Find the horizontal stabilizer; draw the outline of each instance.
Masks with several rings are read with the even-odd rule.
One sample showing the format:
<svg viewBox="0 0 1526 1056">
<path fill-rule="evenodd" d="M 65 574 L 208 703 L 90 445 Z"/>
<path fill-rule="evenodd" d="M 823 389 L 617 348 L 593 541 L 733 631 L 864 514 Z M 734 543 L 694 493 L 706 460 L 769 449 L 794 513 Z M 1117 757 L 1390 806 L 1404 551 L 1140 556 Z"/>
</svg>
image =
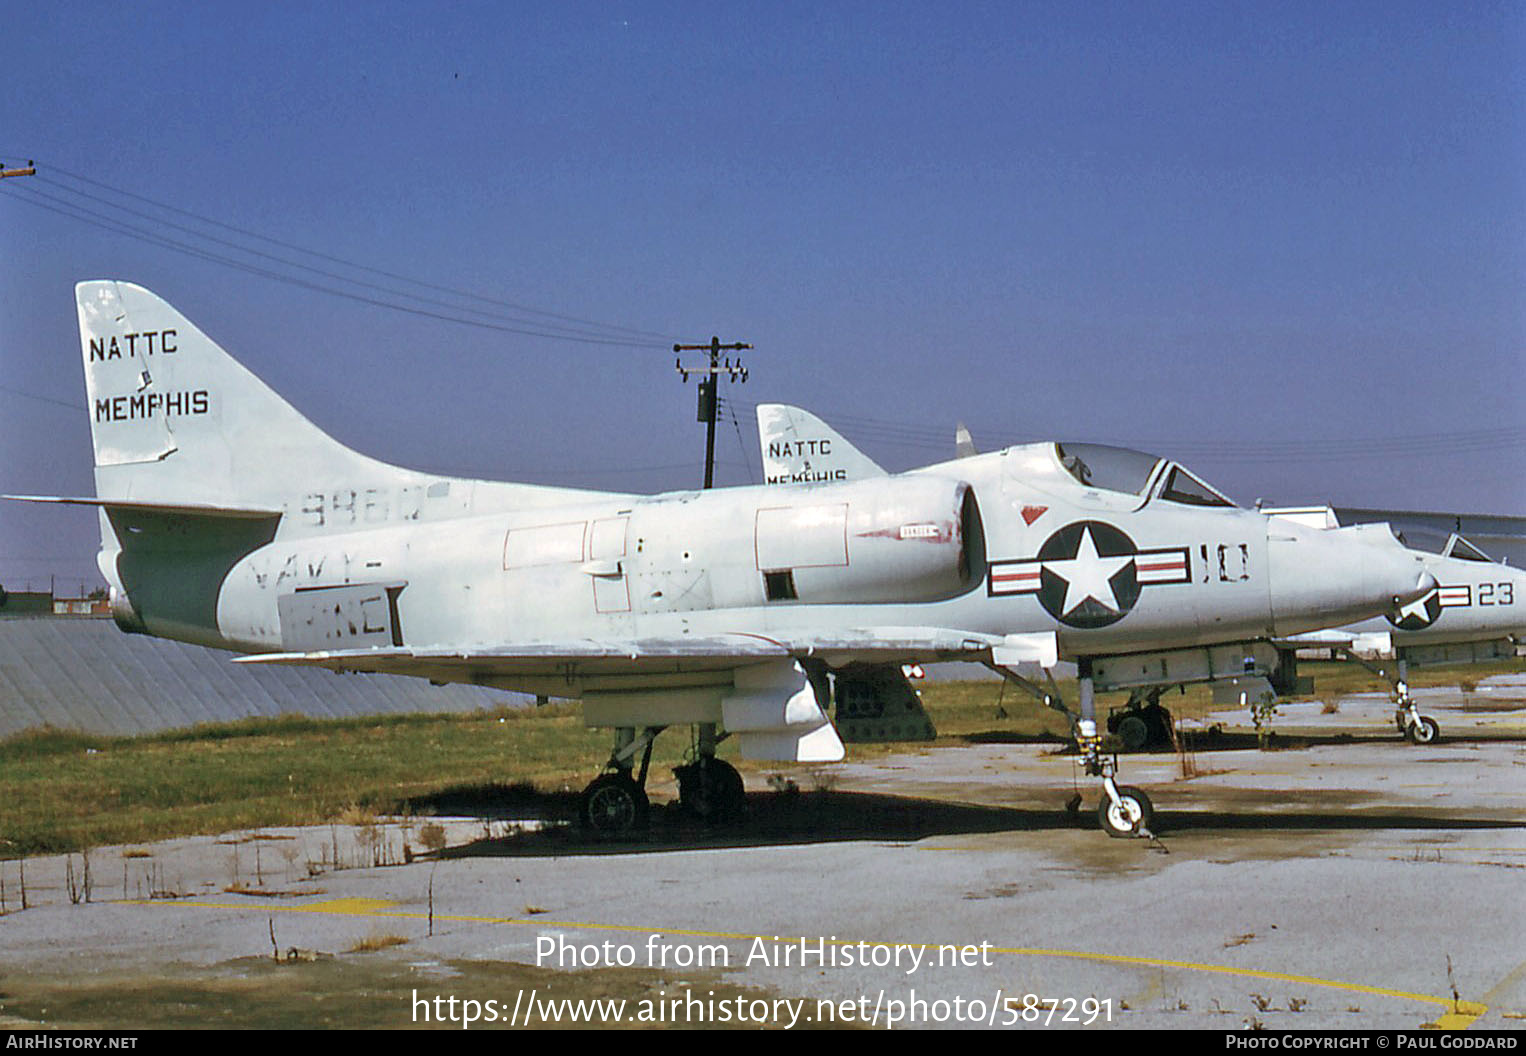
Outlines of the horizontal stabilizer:
<svg viewBox="0 0 1526 1056">
<path fill-rule="evenodd" d="M 107 499 L 88 497 L 5 495 L 0 498 L 19 501 L 93 506 L 108 510 L 124 510 L 137 512 L 254 519 L 281 516 L 283 510 L 259 507 L 185 503 L 170 503 L 120 499 Z"/>
</svg>

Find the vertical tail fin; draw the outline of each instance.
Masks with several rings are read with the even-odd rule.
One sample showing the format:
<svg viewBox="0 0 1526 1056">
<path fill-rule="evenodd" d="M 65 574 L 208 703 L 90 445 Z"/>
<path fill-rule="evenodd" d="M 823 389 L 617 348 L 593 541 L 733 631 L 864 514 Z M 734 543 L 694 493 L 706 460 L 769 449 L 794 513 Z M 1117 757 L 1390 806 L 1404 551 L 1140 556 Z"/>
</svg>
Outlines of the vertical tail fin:
<svg viewBox="0 0 1526 1056">
<path fill-rule="evenodd" d="M 218 506 L 279 505 L 290 496 L 294 471 L 310 482 L 367 480 L 379 485 L 414 475 L 360 455 L 328 437 L 161 298 L 134 284 L 108 280 L 79 283 L 76 297 L 94 450 L 97 494 L 100 498 Z"/>
<path fill-rule="evenodd" d="M 854 481 L 886 476 L 885 470 L 861 452 L 816 415 L 799 408 L 781 404 L 760 404 L 757 408 L 759 439 L 763 458 L 765 483 L 806 483 Z"/>
</svg>

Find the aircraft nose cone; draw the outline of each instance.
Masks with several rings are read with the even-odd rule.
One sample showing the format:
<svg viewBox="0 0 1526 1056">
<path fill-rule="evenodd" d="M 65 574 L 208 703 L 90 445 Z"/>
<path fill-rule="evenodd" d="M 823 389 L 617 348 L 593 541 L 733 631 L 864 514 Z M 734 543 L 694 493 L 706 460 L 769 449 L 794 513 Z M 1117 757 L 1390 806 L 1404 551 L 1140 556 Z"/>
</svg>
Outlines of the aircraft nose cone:
<svg viewBox="0 0 1526 1056">
<path fill-rule="evenodd" d="M 1273 517 L 1268 522 L 1269 589 L 1274 633 L 1282 636 L 1346 624 L 1379 615 L 1425 595 L 1437 585 L 1434 577 L 1424 567 L 1421 555 L 1400 545 L 1386 525 L 1363 525 L 1338 529 L 1315 529 Z"/>
</svg>

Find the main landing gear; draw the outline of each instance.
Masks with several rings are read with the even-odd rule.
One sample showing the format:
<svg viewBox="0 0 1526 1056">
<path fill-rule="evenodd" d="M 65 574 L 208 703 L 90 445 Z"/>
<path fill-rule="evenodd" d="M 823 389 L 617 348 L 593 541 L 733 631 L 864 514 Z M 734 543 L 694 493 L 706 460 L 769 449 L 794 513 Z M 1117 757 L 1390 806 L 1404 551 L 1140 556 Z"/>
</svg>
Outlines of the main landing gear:
<svg viewBox="0 0 1526 1056">
<path fill-rule="evenodd" d="M 675 768 L 674 773 L 679 783 L 680 804 L 687 811 L 708 824 L 721 824 L 735 820 L 741 815 L 745 806 L 745 793 L 742 777 L 733 766 L 713 756 L 702 755 L 693 761 Z"/>
<path fill-rule="evenodd" d="M 692 761 L 675 768 L 673 772 L 679 783 L 680 806 L 700 820 L 710 824 L 722 824 L 739 819 L 745 807 L 745 792 L 742 777 L 734 767 L 716 756 L 718 741 L 715 724 L 700 724 Z"/>
<path fill-rule="evenodd" d="M 1126 751 L 1137 751 L 1148 748 L 1173 746 L 1171 711 L 1159 703 L 1163 691 L 1157 686 L 1147 690 L 1135 689 L 1124 709 L 1110 714 L 1107 721 L 1108 732 L 1116 735 Z"/>
<path fill-rule="evenodd" d="M 1094 685 L 1089 663 L 1083 659 L 1078 667 L 1079 713 L 1071 711 L 1064 703 L 1051 674 L 1048 688 L 1041 687 L 1003 666 L 988 661 L 987 666 L 1068 718 L 1086 775 L 1101 778 L 1103 793 L 1097 812 L 1100 825 L 1109 836 L 1117 838 L 1153 837 L 1150 827 L 1153 817 L 1153 807 L 1147 795 L 1137 788 L 1116 784 L 1116 756 L 1104 754 L 1095 719 Z"/>
<path fill-rule="evenodd" d="M 601 775 L 586 787 L 580 800 L 579 817 L 583 827 L 596 835 L 614 837 L 629 835 L 645 827 L 648 819 L 649 801 L 644 789 L 628 772 L 616 770 Z"/>
<path fill-rule="evenodd" d="M 623 727 L 616 730 L 614 748 L 604 772 L 585 788 L 579 800 L 578 815 L 581 826 L 594 835 L 609 838 L 623 838 L 643 830 L 648 823 L 649 803 L 645 788 L 653 744 L 664 727 L 646 727 L 638 734 L 635 727 Z M 634 765 L 638 751 L 641 756 L 639 772 Z"/>
<path fill-rule="evenodd" d="M 604 772 L 587 786 L 579 799 L 579 821 L 584 829 L 597 836 L 610 839 L 629 838 L 644 830 L 649 822 L 649 801 L 645 788 L 653 744 L 665 727 L 625 728 L 616 729 L 614 750 Z M 739 818 L 745 809 L 745 790 L 741 774 L 731 765 L 715 756 L 718 741 L 715 724 L 700 724 L 693 760 L 673 769 L 679 785 L 679 805 L 695 817 L 709 824 L 722 824 Z M 636 754 L 640 754 L 639 770 L 635 764 Z"/>
</svg>

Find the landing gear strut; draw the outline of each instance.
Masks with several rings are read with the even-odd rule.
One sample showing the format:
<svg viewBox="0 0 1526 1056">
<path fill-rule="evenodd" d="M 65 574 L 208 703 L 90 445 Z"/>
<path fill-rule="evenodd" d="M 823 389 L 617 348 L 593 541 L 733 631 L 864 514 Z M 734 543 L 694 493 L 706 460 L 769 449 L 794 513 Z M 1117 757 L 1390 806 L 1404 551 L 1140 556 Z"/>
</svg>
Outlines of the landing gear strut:
<svg viewBox="0 0 1526 1056">
<path fill-rule="evenodd" d="M 617 727 L 614 747 L 604 772 L 586 787 L 580 797 L 578 813 L 581 826 L 596 836 L 613 839 L 628 838 L 645 829 L 649 820 L 649 801 L 645 788 L 654 742 L 665 727 Z M 716 748 L 720 740 L 714 723 L 700 724 L 692 761 L 673 769 L 679 784 L 679 805 L 695 816 L 714 825 L 737 819 L 745 809 L 745 792 L 742 777 L 734 767 L 716 757 Z"/>
<path fill-rule="evenodd" d="M 1098 812 L 1099 822 L 1108 835 L 1115 838 L 1152 837 L 1149 825 L 1153 816 L 1153 806 L 1143 791 L 1130 786 L 1121 786 L 1115 783 L 1116 757 L 1103 754 L 1101 746 L 1102 738 L 1097 732 L 1094 718 L 1079 718 L 1074 720 L 1075 733 L 1085 771 L 1089 776 L 1102 777 L 1104 795 L 1099 804 Z M 1092 681 L 1089 675 L 1081 679 L 1082 716 L 1088 714 L 1092 693 Z"/>
<path fill-rule="evenodd" d="M 1104 754 L 1095 719 L 1094 684 L 1089 661 L 1082 659 L 1078 665 L 1079 713 L 1071 711 L 1064 703 L 1051 674 L 1047 690 L 1003 666 L 989 661 L 986 666 L 1067 717 L 1080 752 L 1083 767 L 1087 775 L 1101 778 L 1104 793 L 1098 808 L 1099 823 L 1109 835 L 1117 838 L 1154 837 L 1149 827 L 1153 817 L 1153 807 L 1145 793 L 1136 788 L 1115 783 L 1116 757 Z"/>
</svg>

